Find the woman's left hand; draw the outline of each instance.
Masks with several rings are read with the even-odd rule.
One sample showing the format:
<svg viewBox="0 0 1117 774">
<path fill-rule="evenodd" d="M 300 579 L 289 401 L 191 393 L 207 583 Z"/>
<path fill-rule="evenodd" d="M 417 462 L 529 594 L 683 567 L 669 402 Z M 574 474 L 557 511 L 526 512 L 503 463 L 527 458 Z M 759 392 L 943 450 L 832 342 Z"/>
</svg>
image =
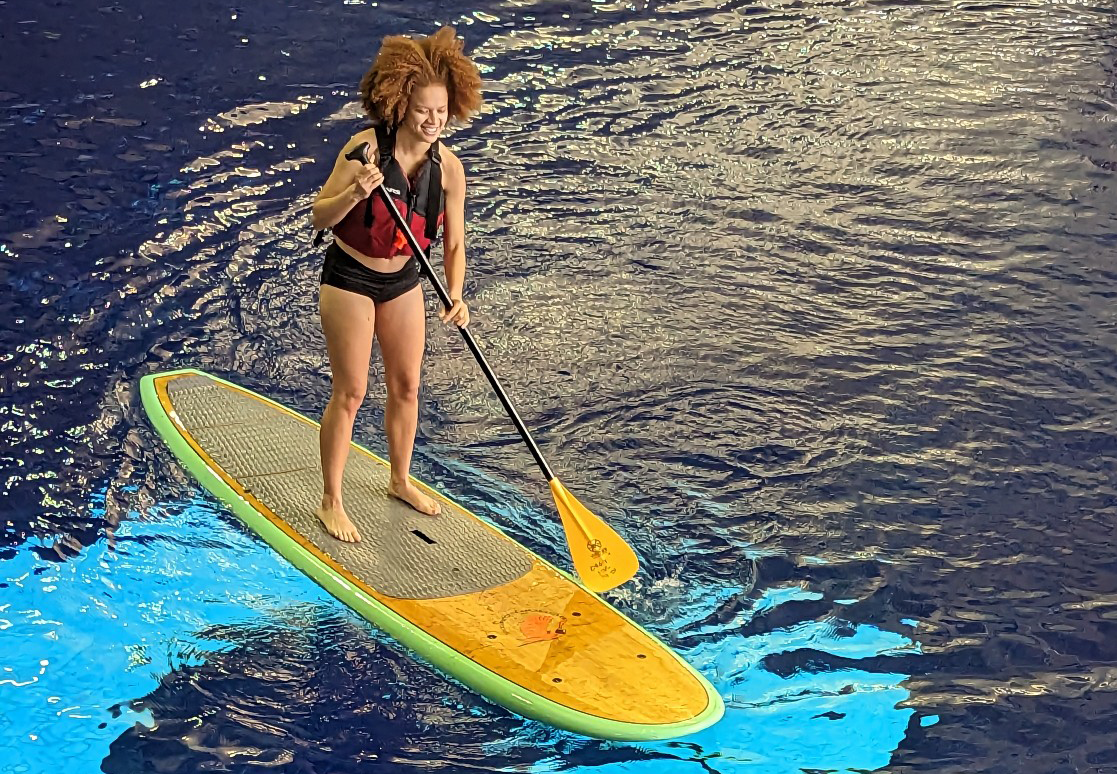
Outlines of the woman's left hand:
<svg viewBox="0 0 1117 774">
<path fill-rule="evenodd" d="M 448 323 L 452 322 L 463 328 L 467 326 L 469 321 L 469 311 L 465 303 L 462 299 L 452 299 L 454 305 L 449 309 L 442 309 L 439 314 L 441 320 Z"/>
</svg>

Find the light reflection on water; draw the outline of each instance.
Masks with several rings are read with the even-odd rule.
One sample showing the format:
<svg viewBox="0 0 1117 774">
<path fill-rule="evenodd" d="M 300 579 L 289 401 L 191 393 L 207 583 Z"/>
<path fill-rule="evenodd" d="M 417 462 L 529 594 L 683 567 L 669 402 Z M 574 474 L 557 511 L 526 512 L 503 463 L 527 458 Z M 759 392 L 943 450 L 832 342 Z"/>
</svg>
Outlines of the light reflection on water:
<svg viewBox="0 0 1117 774">
<path fill-rule="evenodd" d="M 615 600 L 710 674 L 730 706 L 725 722 L 693 739 L 640 747 L 601 745 L 522 723 L 414 665 L 204 503 L 146 426 L 133 389 L 142 373 L 198 365 L 316 416 L 329 389 L 313 294 L 320 257 L 310 250 L 305 214 L 334 145 L 349 133 L 363 58 L 383 33 L 426 29 L 443 11 L 419 0 L 397 10 L 336 2 L 196 15 L 175 6 L 176 25 L 154 24 L 166 7 L 107 6 L 77 19 L 51 5 L 27 13 L 6 43 L 12 61 L 50 61 L 0 85 L 1 177 L 21 183 L 0 193 L 0 465 L 8 506 L 2 561 L 1 642 L 20 642 L 0 689 L 21 710 L 0 722 L 53 743 L 16 748 L 15 767 L 24 755 L 84 756 L 107 771 L 134 771 L 141 760 L 178 772 L 236 759 L 323 771 L 413 765 L 665 770 L 936 769 L 957 764 L 1013 773 L 1024 756 L 1040 771 L 1113 765 L 1104 729 L 1112 715 L 1114 461 L 1117 332 L 1113 320 L 1117 82 L 1113 8 L 1085 3 L 592 3 L 510 2 L 463 10 L 458 22 L 489 78 L 486 113 L 449 140 L 470 168 L 471 291 L 475 333 L 563 481 L 635 544 L 645 572 Z M 535 550 L 561 558 L 561 540 L 536 471 L 452 331 L 431 330 L 417 473 L 479 510 L 501 501 L 497 522 Z M 357 434 L 376 448 L 383 391 L 375 386 Z M 109 22 L 130 24 L 130 38 L 105 44 Z M 186 571 L 178 597 L 157 579 Z M 300 637 L 281 621 L 303 614 Z"/>
</svg>

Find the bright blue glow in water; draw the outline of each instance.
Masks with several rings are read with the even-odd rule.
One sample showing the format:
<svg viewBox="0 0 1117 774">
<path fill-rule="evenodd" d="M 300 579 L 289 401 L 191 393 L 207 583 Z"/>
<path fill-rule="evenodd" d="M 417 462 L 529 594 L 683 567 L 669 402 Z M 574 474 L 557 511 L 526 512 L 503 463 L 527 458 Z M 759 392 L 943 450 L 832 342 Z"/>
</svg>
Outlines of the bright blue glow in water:
<svg viewBox="0 0 1117 774">
<path fill-rule="evenodd" d="M 104 540 L 68 562 L 48 562 L 26 549 L 0 565 L 0 581 L 9 584 L 0 600 L 0 706 L 19 708 L 0 715 L 0 736 L 21 742 L 0 757 L 0 772 L 72 770 L 97 771 L 113 740 L 135 723 L 152 724 L 149 712 L 131 712 L 129 703 L 148 694 L 170 671 L 205 662 L 207 655 L 235 645 L 204 634 L 219 627 L 266 620 L 283 631 L 291 608 L 338 604 L 316 585 L 206 502 L 165 505 L 122 524 L 113 543 Z"/>
<path fill-rule="evenodd" d="M 105 540 L 69 562 L 47 562 L 28 549 L 2 564 L 2 581 L 8 584 L 0 614 L 0 648 L 4 654 L 0 701 L 21 711 L 4 715 L 3 735 L 22 742 L 0 758 L 0 773 L 9 774 L 71 766 L 94 771 L 108 753 L 110 743 L 137 722 L 150 727 L 155 721 L 147 710 L 133 711 L 129 703 L 150 694 L 171 671 L 204 664 L 209 657 L 244 644 L 222 638 L 220 632 L 265 625 L 278 636 L 297 636 L 298 622 L 318 612 L 356 617 L 220 510 L 204 501 L 156 506 L 142 517 L 123 522 L 113 542 Z M 903 736 L 911 711 L 896 708 L 907 696 L 900 684 L 905 676 L 846 669 L 820 674 L 798 673 L 784 679 L 762 668 L 763 657 L 809 646 L 850 660 L 912 649 L 914 644 L 898 635 L 865 625 L 838 640 L 827 621 L 807 622 L 762 636 L 743 637 L 730 633 L 747 620 L 742 613 L 725 625 L 723 633 L 682 654 L 713 681 L 728 705 L 724 721 L 701 733 L 670 742 L 608 746 L 656 756 L 652 761 L 586 766 L 585 771 L 691 771 L 695 755 L 717 761 L 719 771 L 746 770 L 774 774 L 838 763 L 855 770 L 882 767 Z M 798 588 L 769 589 L 758 601 L 754 612 L 768 611 L 790 601 L 819 597 Z M 710 611 L 698 603 L 687 608 L 687 617 L 701 617 Z M 481 706 L 480 712 L 502 714 L 502 709 Z M 507 743 L 490 743 L 497 753 Z"/>
</svg>

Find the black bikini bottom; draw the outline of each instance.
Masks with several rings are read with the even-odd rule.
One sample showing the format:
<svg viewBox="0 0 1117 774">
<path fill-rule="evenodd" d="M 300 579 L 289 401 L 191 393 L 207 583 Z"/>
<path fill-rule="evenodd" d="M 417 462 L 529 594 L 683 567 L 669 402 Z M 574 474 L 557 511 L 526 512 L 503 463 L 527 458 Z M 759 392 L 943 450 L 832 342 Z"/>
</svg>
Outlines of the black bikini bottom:
<svg viewBox="0 0 1117 774">
<path fill-rule="evenodd" d="M 400 270 L 393 272 L 380 272 L 369 269 L 343 250 L 334 241 L 327 250 L 320 283 L 363 295 L 378 303 L 387 302 L 404 294 L 419 284 L 420 274 L 417 260 L 413 256 Z"/>
</svg>

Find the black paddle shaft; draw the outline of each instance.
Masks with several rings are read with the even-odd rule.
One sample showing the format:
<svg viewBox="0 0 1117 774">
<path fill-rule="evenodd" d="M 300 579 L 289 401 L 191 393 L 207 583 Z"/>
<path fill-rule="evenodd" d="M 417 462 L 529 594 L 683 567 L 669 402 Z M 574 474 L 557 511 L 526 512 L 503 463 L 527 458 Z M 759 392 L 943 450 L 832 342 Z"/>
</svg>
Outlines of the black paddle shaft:
<svg viewBox="0 0 1117 774">
<path fill-rule="evenodd" d="M 470 331 L 465 327 L 457 326 L 467 346 L 471 351 L 547 480 L 549 482 L 554 479 L 554 475 L 535 442 L 485 358 Z M 399 228 L 402 232 L 420 264 L 421 272 L 430 280 L 443 306 L 448 310 L 453 306 L 453 301 L 441 281 L 434 272 L 426 252 L 420 245 L 383 184 L 377 186 L 376 191 Z M 346 159 L 355 160 L 367 165 L 369 144 L 365 141 L 345 155 Z"/>
</svg>

